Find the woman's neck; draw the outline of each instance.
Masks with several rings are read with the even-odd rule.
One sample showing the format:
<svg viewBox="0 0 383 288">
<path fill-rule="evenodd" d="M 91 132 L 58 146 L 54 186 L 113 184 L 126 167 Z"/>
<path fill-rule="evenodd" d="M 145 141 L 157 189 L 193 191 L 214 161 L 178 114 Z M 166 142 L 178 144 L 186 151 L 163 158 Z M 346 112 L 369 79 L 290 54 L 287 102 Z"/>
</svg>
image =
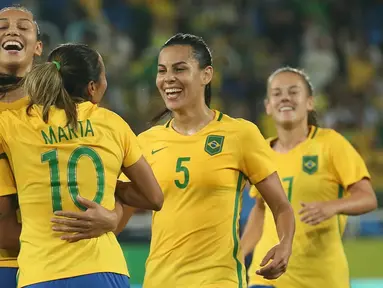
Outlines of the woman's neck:
<svg viewBox="0 0 383 288">
<path fill-rule="evenodd" d="M 28 67 L 21 67 L 16 65 L 7 67 L 1 67 L 0 65 L 0 74 L 11 75 L 15 76 L 16 77 L 21 77 L 21 78 L 25 77 L 27 73 L 31 70 L 32 66 L 32 62 Z"/>
<path fill-rule="evenodd" d="M 20 67 L 15 65 L 14 67 L 0 67 L 0 73 L 2 77 L 1 79 L 6 83 L 2 84 L 4 83 L 2 81 L 1 85 L 14 85 L 13 84 L 9 84 L 11 79 L 13 79 L 12 81 L 16 81 L 17 78 L 21 79 L 22 78 L 27 74 L 30 69 L 30 67 L 25 68 L 21 69 Z M 0 95 L 0 102 L 5 102 L 10 103 L 18 100 L 24 97 L 25 95 L 22 88 L 20 87 L 13 90 L 5 92 L 4 94 Z M 5 76 L 9 76 L 10 79 L 6 79 L 8 78 Z M 16 82 L 14 84 L 15 85 L 17 85 Z"/>
<path fill-rule="evenodd" d="M 182 111 L 174 111 L 173 113 L 174 119 L 172 123 L 173 129 L 179 133 L 185 135 L 192 135 L 196 133 L 206 126 L 210 122 L 214 119 L 215 112 L 213 111 L 205 105 L 202 107 L 194 107 L 194 109 L 189 109 Z"/>
<path fill-rule="evenodd" d="M 7 92 L 6 92 L 4 96 L 0 98 L 0 102 L 2 102 L 11 103 L 20 99 L 26 96 L 22 88 L 21 87 L 14 90 Z"/>
<path fill-rule="evenodd" d="M 306 140 L 308 136 L 310 130 L 308 125 L 306 123 L 308 122 L 303 122 L 303 123 L 294 127 L 288 129 L 284 127 L 280 126 L 277 127 L 277 134 L 278 138 L 276 143 L 274 147 L 274 150 L 281 153 L 287 153 L 299 144 Z"/>
</svg>

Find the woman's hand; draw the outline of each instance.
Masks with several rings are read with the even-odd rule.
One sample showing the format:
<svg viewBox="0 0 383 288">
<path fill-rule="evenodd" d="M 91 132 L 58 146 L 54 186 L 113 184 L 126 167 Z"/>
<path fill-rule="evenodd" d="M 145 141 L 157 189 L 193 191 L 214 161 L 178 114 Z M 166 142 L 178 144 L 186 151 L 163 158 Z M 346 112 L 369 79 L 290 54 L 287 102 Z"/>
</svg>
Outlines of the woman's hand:
<svg viewBox="0 0 383 288">
<path fill-rule="evenodd" d="M 332 202 L 328 201 L 330 202 L 319 202 L 305 203 L 301 203 L 302 209 L 298 212 L 301 216 L 301 221 L 307 224 L 312 225 L 317 225 L 322 222 L 332 217 L 337 214 L 337 210 L 335 206 Z"/>
<path fill-rule="evenodd" d="M 88 209 L 83 212 L 57 211 L 53 214 L 58 217 L 51 218 L 51 222 L 54 223 L 52 229 L 56 232 L 64 232 L 60 239 L 70 242 L 76 242 L 80 240 L 87 239 L 96 238 L 106 233 L 115 231 L 119 222 L 119 218 L 116 212 L 109 210 L 94 202 L 81 197 L 77 195 L 77 201 Z"/>
<path fill-rule="evenodd" d="M 262 276 L 266 279 L 276 279 L 282 275 L 286 271 L 288 263 L 291 253 L 292 249 L 290 244 L 286 244 L 282 242 L 270 249 L 262 261 L 260 265 L 262 268 L 256 271 L 256 274 Z M 269 263 L 270 259 L 272 261 Z M 266 266 L 264 265 L 269 264 Z"/>
</svg>

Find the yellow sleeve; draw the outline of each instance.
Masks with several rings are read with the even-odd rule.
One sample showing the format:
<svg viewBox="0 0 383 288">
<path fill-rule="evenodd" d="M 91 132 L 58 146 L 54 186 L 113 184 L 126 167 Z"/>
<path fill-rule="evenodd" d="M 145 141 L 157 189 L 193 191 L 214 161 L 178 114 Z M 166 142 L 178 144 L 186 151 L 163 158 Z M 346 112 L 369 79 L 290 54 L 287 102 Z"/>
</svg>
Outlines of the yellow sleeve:
<svg viewBox="0 0 383 288">
<path fill-rule="evenodd" d="M 119 180 L 125 182 L 130 182 L 130 181 L 126 176 L 124 173 L 121 173 L 118 179 Z"/>
<path fill-rule="evenodd" d="M 4 196 L 14 194 L 16 194 L 16 186 L 13 174 L 9 163 L 8 158 L 3 148 L 3 139 L 0 134 L 0 196 Z"/>
<path fill-rule="evenodd" d="M 330 149 L 330 158 L 333 169 L 339 183 L 345 188 L 365 178 L 370 179 L 370 175 L 364 161 L 360 155 L 348 141 L 341 135 L 337 132 L 333 131 L 332 139 Z"/>
<path fill-rule="evenodd" d="M 124 167 L 128 167 L 134 164 L 141 158 L 142 154 L 142 152 L 139 146 L 138 141 L 136 136 L 127 123 L 125 121 L 125 124 L 123 130 L 123 146 L 124 154 L 123 165 Z"/>
<path fill-rule="evenodd" d="M 239 146 L 241 149 L 241 161 L 240 168 L 242 172 L 246 175 L 252 184 L 256 184 L 270 175 L 276 171 L 276 165 L 273 163 L 277 163 L 273 159 L 273 152 L 269 145 L 260 132 L 256 125 L 248 121 L 242 120 L 243 126 L 239 133 Z"/>
<path fill-rule="evenodd" d="M 141 149 L 143 140 L 142 139 L 141 134 L 136 137 L 135 136 L 136 142 L 136 144 L 137 142 L 140 150 L 141 151 L 142 151 Z M 121 173 L 118 179 L 119 180 L 125 182 L 130 182 L 130 179 L 123 173 Z M 126 167 L 128 166 L 123 165 Z M 139 159 L 138 157 L 137 161 Z"/>
<path fill-rule="evenodd" d="M 1 153 L 3 154 L 0 154 L 0 176 L 1 174 L 0 181 L 0 196 L 4 196 L 14 194 L 16 194 L 16 185 L 14 179 L 14 177 L 7 158 L 6 157 L 5 153 Z"/>
<path fill-rule="evenodd" d="M 259 192 L 255 186 L 253 185 L 252 185 L 249 192 L 249 196 L 252 198 L 262 198 L 261 194 Z"/>
</svg>

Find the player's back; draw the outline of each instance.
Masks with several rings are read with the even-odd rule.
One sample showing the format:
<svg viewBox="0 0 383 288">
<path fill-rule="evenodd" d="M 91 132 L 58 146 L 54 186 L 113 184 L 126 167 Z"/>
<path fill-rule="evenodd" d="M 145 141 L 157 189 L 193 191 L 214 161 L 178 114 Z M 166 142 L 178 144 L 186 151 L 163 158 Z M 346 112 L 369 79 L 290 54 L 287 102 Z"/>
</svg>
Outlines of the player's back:
<svg viewBox="0 0 383 288">
<path fill-rule="evenodd" d="M 75 243 L 67 243 L 52 231 L 51 219 L 55 210 L 75 210 L 84 209 L 76 199 L 77 195 L 90 199 L 109 209 L 114 209 L 114 193 L 116 181 L 124 158 L 124 146 L 127 140 L 121 132 L 128 126 L 123 120 L 112 112 L 88 102 L 78 104 L 78 130 L 66 126 L 65 110 L 50 109 L 49 120 L 47 124 L 42 120 L 41 108 L 34 106 L 29 117 L 25 109 L 3 112 L 0 117 L 0 131 L 4 149 L 8 157 L 15 176 L 22 218 L 21 250 L 18 258 L 20 269 L 19 283 L 21 286 L 44 281 L 100 272 L 110 272 L 127 274 L 127 267 L 120 247 L 113 233 L 108 233 L 98 238 L 80 241 Z"/>
</svg>

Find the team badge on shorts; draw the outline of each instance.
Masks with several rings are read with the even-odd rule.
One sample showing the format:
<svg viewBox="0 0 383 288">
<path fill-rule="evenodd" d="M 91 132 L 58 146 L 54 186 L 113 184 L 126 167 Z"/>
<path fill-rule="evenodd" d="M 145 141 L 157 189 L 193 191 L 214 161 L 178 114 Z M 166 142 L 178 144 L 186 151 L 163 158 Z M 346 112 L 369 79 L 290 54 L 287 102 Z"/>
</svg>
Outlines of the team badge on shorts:
<svg viewBox="0 0 383 288">
<path fill-rule="evenodd" d="M 209 135 L 206 140 L 205 145 L 205 150 L 208 154 L 212 156 L 220 153 L 222 150 L 224 142 L 224 136 L 214 135 Z"/>
<path fill-rule="evenodd" d="M 316 155 L 312 156 L 303 156 L 302 161 L 302 167 L 303 171 L 310 175 L 314 174 L 318 169 L 318 156 Z"/>
</svg>

